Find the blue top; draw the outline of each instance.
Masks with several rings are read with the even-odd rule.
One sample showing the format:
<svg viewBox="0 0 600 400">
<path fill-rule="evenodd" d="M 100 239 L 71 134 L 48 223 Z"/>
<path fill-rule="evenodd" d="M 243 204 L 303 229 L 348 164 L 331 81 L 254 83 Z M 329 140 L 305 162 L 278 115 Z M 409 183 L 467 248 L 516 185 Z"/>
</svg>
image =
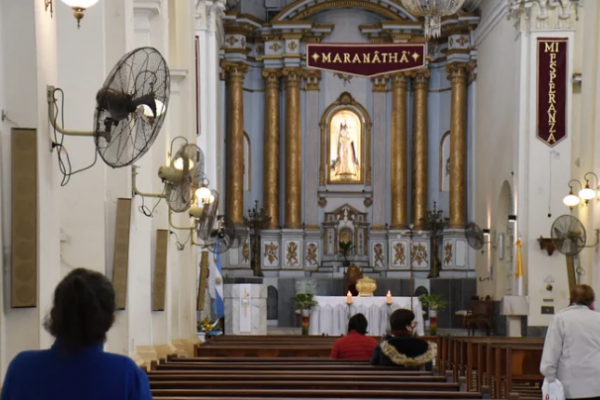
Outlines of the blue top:
<svg viewBox="0 0 600 400">
<path fill-rule="evenodd" d="M 103 345 L 90 346 L 71 354 L 62 354 L 59 349 L 59 345 L 54 344 L 50 350 L 20 352 L 9 366 L 1 393 L 0 400 L 152 400 L 147 376 L 129 357 L 103 352 Z"/>
</svg>

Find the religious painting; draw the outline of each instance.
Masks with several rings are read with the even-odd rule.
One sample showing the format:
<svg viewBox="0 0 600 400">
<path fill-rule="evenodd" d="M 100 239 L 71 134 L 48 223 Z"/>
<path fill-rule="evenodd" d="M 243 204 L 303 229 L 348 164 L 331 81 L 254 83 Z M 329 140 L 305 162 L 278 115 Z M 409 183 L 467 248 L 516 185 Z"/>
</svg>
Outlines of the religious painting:
<svg viewBox="0 0 600 400">
<path fill-rule="evenodd" d="M 363 145 L 362 140 L 362 133 L 363 127 L 362 120 L 356 112 L 349 108 L 345 108 L 334 113 L 330 120 L 328 132 L 329 136 L 329 146 L 328 169 L 329 183 L 352 184 L 357 184 L 362 183 L 362 149 Z"/>
</svg>

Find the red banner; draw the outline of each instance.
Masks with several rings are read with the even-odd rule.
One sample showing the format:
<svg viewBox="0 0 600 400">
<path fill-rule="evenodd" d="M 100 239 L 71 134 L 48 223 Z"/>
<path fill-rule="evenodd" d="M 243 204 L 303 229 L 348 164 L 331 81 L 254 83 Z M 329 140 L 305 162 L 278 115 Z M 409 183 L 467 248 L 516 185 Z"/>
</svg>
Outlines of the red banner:
<svg viewBox="0 0 600 400">
<path fill-rule="evenodd" d="M 537 110 L 538 116 L 537 137 L 552 147 L 567 137 L 567 111 L 568 59 L 568 38 L 539 38 L 537 51 L 538 71 L 538 99 Z"/>
<path fill-rule="evenodd" d="M 317 44 L 311 43 L 306 45 L 306 61 L 309 68 L 325 70 L 346 74 L 367 77 L 371 77 L 384 74 L 421 68 L 425 66 L 426 43 L 369 44 L 321 43 Z"/>
</svg>

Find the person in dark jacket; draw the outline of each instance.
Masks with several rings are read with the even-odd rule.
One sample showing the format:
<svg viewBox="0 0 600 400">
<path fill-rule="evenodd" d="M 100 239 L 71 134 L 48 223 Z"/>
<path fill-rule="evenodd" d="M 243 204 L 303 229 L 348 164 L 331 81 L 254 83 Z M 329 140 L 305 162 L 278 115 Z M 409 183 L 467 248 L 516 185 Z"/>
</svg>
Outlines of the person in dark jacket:
<svg viewBox="0 0 600 400">
<path fill-rule="evenodd" d="M 430 343 L 423 339 L 415 337 L 416 329 L 415 315 L 412 311 L 404 309 L 398 309 L 391 314 L 390 319 L 390 334 L 384 336 L 374 351 L 370 361 L 371 365 L 382 366 L 394 366 L 408 368 L 430 367 L 432 362 L 436 355 L 436 350 Z"/>
<path fill-rule="evenodd" d="M 0 400 L 152 400 L 148 377 L 129 357 L 104 352 L 103 347 L 107 332 L 113 324 L 116 305 L 114 287 L 103 274 L 83 269 L 75 269 L 64 278 L 57 287 L 54 294 L 54 303 L 45 327 L 57 339 L 51 349 L 47 350 L 22 352 L 13 359 L 8 369 L 2 390 Z"/>
<path fill-rule="evenodd" d="M 352 360 L 361 360 L 368 361 L 377 345 L 377 341 L 371 337 L 366 336 L 367 332 L 368 322 L 365 316 L 359 313 L 350 318 L 348 326 L 348 335 L 335 341 L 331 353 L 331 359 Z"/>
</svg>

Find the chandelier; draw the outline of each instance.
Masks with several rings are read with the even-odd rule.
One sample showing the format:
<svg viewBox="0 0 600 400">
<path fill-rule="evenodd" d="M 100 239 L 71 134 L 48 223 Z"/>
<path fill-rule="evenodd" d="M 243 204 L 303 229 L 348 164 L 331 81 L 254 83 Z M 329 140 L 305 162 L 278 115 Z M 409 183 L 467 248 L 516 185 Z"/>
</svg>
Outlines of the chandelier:
<svg viewBox="0 0 600 400">
<path fill-rule="evenodd" d="M 441 34 L 441 20 L 442 16 L 452 15 L 458 11 L 465 2 L 465 0 L 401 0 L 403 4 L 411 14 L 418 16 L 423 16 L 425 19 L 425 38 L 438 38 Z"/>
</svg>

